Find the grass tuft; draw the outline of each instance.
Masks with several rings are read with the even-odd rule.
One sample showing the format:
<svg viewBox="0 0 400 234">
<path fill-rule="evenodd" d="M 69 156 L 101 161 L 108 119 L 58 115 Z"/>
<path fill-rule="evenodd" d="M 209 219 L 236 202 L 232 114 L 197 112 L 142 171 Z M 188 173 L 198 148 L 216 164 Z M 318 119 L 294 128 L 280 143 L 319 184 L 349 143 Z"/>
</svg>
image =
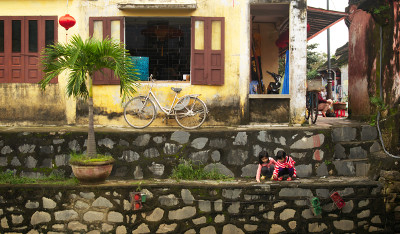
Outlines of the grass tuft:
<svg viewBox="0 0 400 234">
<path fill-rule="evenodd" d="M 97 162 L 101 162 L 114 161 L 114 159 L 113 157 L 109 155 L 105 155 L 97 154 L 97 157 L 95 158 L 91 158 L 86 155 L 87 154 L 82 154 L 73 152 L 71 155 L 69 162 L 72 164 L 76 164 L 81 165 L 89 164 Z"/>
<path fill-rule="evenodd" d="M 7 172 L 1 172 L 0 175 L 0 184 L 45 184 L 66 185 L 76 185 L 80 182 L 75 178 L 67 178 L 62 175 L 59 173 L 53 173 L 48 176 L 43 177 L 39 178 L 32 178 L 21 176 L 14 175 L 14 172 L 10 171 L 5 171 Z"/>
<path fill-rule="evenodd" d="M 210 171 L 205 171 L 203 165 L 195 165 L 190 161 L 183 160 L 173 169 L 171 177 L 172 179 L 181 180 L 233 180 L 233 178 L 220 173 L 215 169 L 214 169 Z"/>
</svg>

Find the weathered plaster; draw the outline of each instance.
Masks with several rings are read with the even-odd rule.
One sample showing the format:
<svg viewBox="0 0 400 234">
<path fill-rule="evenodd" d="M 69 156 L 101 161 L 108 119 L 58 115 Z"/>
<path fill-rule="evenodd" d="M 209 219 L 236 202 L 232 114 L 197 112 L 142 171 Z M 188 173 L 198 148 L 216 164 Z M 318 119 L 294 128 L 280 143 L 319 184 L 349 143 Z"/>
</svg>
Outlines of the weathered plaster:
<svg viewBox="0 0 400 234">
<path fill-rule="evenodd" d="M 304 122 L 304 113 L 306 102 L 305 98 L 306 94 L 306 68 L 307 40 L 306 29 L 307 19 L 306 0 L 293 1 L 290 2 L 289 15 L 289 83 L 290 81 L 289 88 L 291 96 L 290 105 L 290 122 L 294 124 L 300 124 Z"/>
</svg>

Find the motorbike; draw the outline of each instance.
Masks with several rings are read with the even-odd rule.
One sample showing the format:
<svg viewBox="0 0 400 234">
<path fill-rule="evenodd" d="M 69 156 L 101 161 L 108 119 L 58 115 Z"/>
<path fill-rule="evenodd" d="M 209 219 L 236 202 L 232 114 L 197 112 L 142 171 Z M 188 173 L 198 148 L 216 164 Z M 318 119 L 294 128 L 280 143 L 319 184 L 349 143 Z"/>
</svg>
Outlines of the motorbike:
<svg viewBox="0 0 400 234">
<path fill-rule="evenodd" d="M 279 90 L 281 86 L 281 82 L 279 81 L 283 78 L 280 75 L 272 72 L 266 71 L 266 72 L 274 78 L 275 82 L 270 82 L 267 88 L 267 94 L 279 94 Z"/>
</svg>

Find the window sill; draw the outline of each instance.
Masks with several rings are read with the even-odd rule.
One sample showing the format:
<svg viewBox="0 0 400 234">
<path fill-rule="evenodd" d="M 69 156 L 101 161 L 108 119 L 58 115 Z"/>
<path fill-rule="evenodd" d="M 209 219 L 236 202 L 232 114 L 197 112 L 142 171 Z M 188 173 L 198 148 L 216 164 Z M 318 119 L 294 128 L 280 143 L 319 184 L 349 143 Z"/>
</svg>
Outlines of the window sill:
<svg viewBox="0 0 400 234">
<path fill-rule="evenodd" d="M 291 95 L 289 94 L 249 94 L 249 99 L 290 99 L 291 97 Z"/>
</svg>

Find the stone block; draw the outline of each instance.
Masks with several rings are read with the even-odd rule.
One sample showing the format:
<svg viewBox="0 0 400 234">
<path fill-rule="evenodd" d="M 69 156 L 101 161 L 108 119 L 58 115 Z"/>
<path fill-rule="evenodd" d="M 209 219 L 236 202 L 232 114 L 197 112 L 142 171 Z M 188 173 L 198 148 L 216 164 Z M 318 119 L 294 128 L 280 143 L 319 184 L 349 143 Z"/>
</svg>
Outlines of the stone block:
<svg viewBox="0 0 400 234">
<path fill-rule="evenodd" d="M 128 162 L 132 162 L 137 161 L 140 157 L 138 153 L 130 150 L 128 151 L 123 151 L 122 155 L 123 156 L 119 157 L 119 160 Z"/>
<path fill-rule="evenodd" d="M 210 152 L 207 150 L 205 151 L 203 151 L 190 153 L 189 158 L 195 165 L 205 165 L 207 162 L 209 158 L 208 153 Z"/>
<path fill-rule="evenodd" d="M 333 224 L 336 229 L 343 231 L 350 231 L 354 229 L 354 222 L 351 220 L 340 220 L 338 221 L 333 221 Z"/>
<path fill-rule="evenodd" d="M 90 211 L 86 212 L 83 216 L 83 220 L 87 222 L 93 222 L 102 221 L 104 217 L 104 214 L 102 212 L 94 211 Z"/>
<path fill-rule="evenodd" d="M 332 138 L 334 142 L 348 141 L 352 141 L 355 140 L 356 136 L 356 128 L 350 127 L 337 127 L 339 128 L 334 128 L 332 132 Z"/>
<path fill-rule="evenodd" d="M 303 178 L 310 177 L 312 174 L 312 164 L 307 164 L 309 165 L 298 165 L 296 166 L 297 176 L 301 178 Z"/>
<path fill-rule="evenodd" d="M 325 163 L 321 163 L 316 169 L 316 175 L 319 177 L 328 176 L 329 174 L 327 167 L 327 165 Z"/>
<path fill-rule="evenodd" d="M 226 139 L 213 139 L 209 141 L 211 142 L 210 143 L 209 146 L 213 148 L 217 148 L 221 149 L 226 147 L 225 146 L 227 145 L 227 143 Z"/>
<path fill-rule="evenodd" d="M 236 199 L 240 197 L 242 192 L 242 189 L 223 189 L 222 192 L 222 196 L 228 199 Z"/>
<path fill-rule="evenodd" d="M 228 212 L 231 214 L 238 214 L 240 209 L 240 202 L 233 202 L 228 208 Z"/>
<path fill-rule="evenodd" d="M 72 220 L 78 218 L 78 213 L 76 211 L 72 210 L 64 210 L 62 211 L 58 211 L 54 213 L 55 220 L 60 221 L 67 221 Z"/>
<path fill-rule="evenodd" d="M 157 137 L 153 137 L 153 140 L 156 144 L 160 144 L 166 141 L 166 138 L 162 136 L 155 136 Z"/>
<path fill-rule="evenodd" d="M 345 149 L 340 143 L 336 143 L 338 144 L 335 144 L 334 149 L 334 159 L 346 159 L 347 157 L 346 152 L 345 154 Z"/>
<path fill-rule="evenodd" d="M 148 134 L 143 134 L 145 135 L 141 135 L 136 138 L 134 142 L 133 140 L 133 145 L 141 147 L 146 146 L 147 146 L 150 140 L 151 136 Z"/>
<path fill-rule="evenodd" d="M 74 231 L 87 231 L 88 229 L 87 230 L 87 225 L 85 225 L 77 221 L 73 221 L 68 223 L 68 229 Z"/>
<path fill-rule="evenodd" d="M 32 216 L 30 221 L 31 225 L 35 225 L 43 223 L 47 223 L 51 221 L 51 215 L 49 213 L 40 211 L 36 211 Z"/>
<path fill-rule="evenodd" d="M 200 234 L 217 234 L 215 227 L 211 226 L 206 226 L 208 227 L 204 227 L 200 229 Z"/>
<path fill-rule="evenodd" d="M 174 223 L 172 224 L 161 224 L 156 232 L 157 233 L 170 233 L 174 231 L 176 229 L 177 225 L 178 224 Z"/>
<path fill-rule="evenodd" d="M 21 166 L 22 165 L 17 157 L 13 157 L 11 161 L 11 165 L 15 167 Z"/>
<path fill-rule="evenodd" d="M 223 209 L 223 202 L 220 198 L 219 200 L 214 201 L 214 210 L 217 211 L 222 211 Z"/>
<path fill-rule="evenodd" d="M 98 146 L 104 146 L 110 149 L 113 149 L 113 147 L 116 143 L 112 140 L 108 138 L 103 138 L 105 139 L 100 139 L 98 142 Z"/>
<path fill-rule="evenodd" d="M 336 169 L 339 176 L 354 176 L 355 174 L 355 169 L 354 164 L 353 162 L 339 161 L 334 161 L 333 163 Z"/>
<path fill-rule="evenodd" d="M 208 142 L 208 138 L 204 137 L 199 137 L 201 138 L 197 138 L 192 141 L 191 146 L 192 147 L 199 150 L 204 148 L 207 142 Z"/>
<path fill-rule="evenodd" d="M 113 206 L 113 204 L 107 199 L 103 197 L 100 197 L 96 199 L 92 204 L 93 207 L 106 208 L 112 208 Z"/>
<path fill-rule="evenodd" d="M 69 165 L 69 163 L 70 155 L 66 154 L 62 154 L 60 155 L 56 155 L 55 158 L 55 165 L 58 167 L 62 166 Z"/>
<path fill-rule="evenodd" d="M 255 177 L 256 175 L 257 170 L 258 166 L 258 164 L 251 164 L 247 165 L 241 169 L 242 172 L 241 177 Z"/>
<path fill-rule="evenodd" d="M 317 134 L 319 135 L 314 135 L 310 137 L 304 137 L 301 139 L 293 143 L 290 147 L 292 149 L 308 149 L 319 148 L 324 143 L 325 137 L 323 134 Z"/>
<path fill-rule="evenodd" d="M 202 217 L 195 219 L 192 220 L 192 222 L 196 225 L 198 225 L 206 223 L 206 221 L 207 221 L 205 216 L 202 216 Z"/>
<path fill-rule="evenodd" d="M 153 162 L 151 166 L 147 167 L 149 168 L 149 170 L 154 174 L 152 175 L 159 176 L 163 175 L 165 168 L 166 167 L 162 164 L 158 164 L 154 162 Z"/>
<path fill-rule="evenodd" d="M 375 141 L 370 148 L 370 152 L 373 153 L 381 151 L 382 148 L 381 147 L 380 143 L 379 143 L 376 141 Z"/>
<path fill-rule="evenodd" d="M 18 149 L 20 152 L 25 154 L 26 153 L 33 153 L 36 147 L 35 145 L 24 144 L 20 146 L 19 145 Z"/>
<path fill-rule="evenodd" d="M 189 141 L 190 133 L 183 131 L 174 131 L 176 132 L 172 133 L 171 138 L 172 141 L 175 141 L 181 144 L 184 144 L 188 142 Z"/>
<path fill-rule="evenodd" d="M 216 215 L 214 221 L 216 223 L 223 223 L 225 220 L 225 216 L 222 214 L 218 214 L 220 215 Z"/>
<path fill-rule="evenodd" d="M 54 148 L 51 144 L 50 146 L 42 146 L 38 147 L 40 148 L 40 153 L 45 154 L 52 154 L 54 152 Z"/>
<path fill-rule="evenodd" d="M 285 220 L 283 221 L 290 219 L 294 218 L 294 217 L 296 213 L 296 211 L 292 209 L 285 209 L 285 211 L 284 209 L 280 215 L 280 220 Z"/>
<path fill-rule="evenodd" d="M 205 212 L 210 212 L 211 210 L 211 203 L 210 201 L 200 200 L 198 201 L 199 209 L 200 211 Z"/>
<path fill-rule="evenodd" d="M 143 154 L 145 158 L 155 158 L 160 156 L 160 153 L 159 153 L 157 148 L 148 148 L 150 149 L 146 149 Z M 167 154 L 174 154 L 174 151 L 176 154 L 177 150 L 173 147 L 175 147 L 175 145 L 170 145 L 168 144 L 167 148 L 168 149 L 164 148 L 164 152 Z"/>
<path fill-rule="evenodd" d="M 163 218 L 164 214 L 164 210 L 160 208 L 156 208 L 148 215 L 146 214 L 145 213 L 143 219 L 144 217 L 147 221 L 152 222 L 157 222 L 161 220 Z"/>
<path fill-rule="evenodd" d="M 270 229 L 269 232 L 269 233 L 273 234 L 271 233 L 283 233 L 287 231 L 280 225 L 278 224 L 272 224 Z"/>
<path fill-rule="evenodd" d="M 378 132 L 375 126 L 365 125 L 363 125 L 361 131 L 361 141 L 366 141 L 373 140 L 377 139 L 378 133 Z"/>
<path fill-rule="evenodd" d="M 168 218 L 171 220 L 179 220 L 188 219 L 192 217 L 196 214 L 196 208 L 191 206 L 187 206 L 180 209 L 176 210 L 169 211 Z"/>
<path fill-rule="evenodd" d="M 365 159 L 367 158 L 367 154 L 366 150 L 362 149 L 362 148 L 363 147 L 360 146 L 356 147 L 350 148 L 350 152 L 349 157 L 351 159 Z"/>
<path fill-rule="evenodd" d="M 228 158 L 229 158 L 228 163 L 230 165 L 243 165 L 246 160 L 248 157 L 248 151 L 247 151 L 240 149 L 232 149 L 229 151 Z"/>
<path fill-rule="evenodd" d="M 25 160 L 25 166 L 28 168 L 35 168 L 37 166 L 37 162 L 38 162 L 34 157 L 30 156 L 28 156 Z"/>
<path fill-rule="evenodd" d="M 43 208 L 48 209 L 54 209 L 56 206 L 57 205 L 56 202 L 55 202 L 51 199 L 44 197 L 42 199 L 43 204 Z"/>
<path fill-rule="evenodd" d="M 143 223 L 138 227 L 138 228 L 132 231 L 132 234 L 150 233 L 150 230 L 147 224 Z"/>
<path fill-rule="evenodd" d="M 115 223 L 122 223 L 123 221 L 123 215 L 121 213 L 113 211 L 110 211 L 107 216 L 107 220 L 110 222 Z"/>
<path fill-rule="evenodd" d="M 236 226 L 232 224 L 226 224 L 228 225 L 224 225 L 223 229 L 222 234 L 233 234 L 231 233 L 240 234 L 244 234 L 244 233 L 241 229 Z"/>
<path fill-rule="evenodd" d="M 91 199 L 95 198 L 95 194 L 92 192 L 80 192 L 80 196 L 85 199 Z"/>
<path fill-rule="evenodd" d="M 328 228 L 325 223 L 320 223 L 314 222 L 316 223 L 309 223 L 308 226 L 308 232 L 312 233 L 321 232 L 322 232 Z"/>
<path fill-rule="evenodd" d="M 246 145 L 247 143 L 247 133 L 245 132 L 238 132 L 235 138 L 235 142 L 234 140 L 233 145 Z"/>
<path fill-rule="evenodd" d="M 324 151 L 317 149 L 316 149 L 313 154 L 313 160 L 318 161 L 322 161 L 324 157 Z"/>
<path fill-rule="evenodd" d="M 214 170 L 221 174 L 231 177 L 234 177 L 234 173 L 230 170 L 224 165 L 220 163 L 216 163 L 212 164 L 208 164 L 208 165 L 204 167 L 204 171 L 209 172 Z"/>
<path fill-rule="evenodd" d="M 133 174 L 135 179 L 143 179 L 143 172 L 140 166 L 136 166 Z"/>
<path fill-rule="evenodd" d="M 273 139 L 271 135 L 266 132 L 268 131 L 260 131 L 257 137 L 258 140 L 262 142 L 273 142 Z"/>
<path fill-rule="evenodd" d="M 170 194 L 165 196 L 160 196 L 158 199 L 159 203 L 164 206 L 174 206 L 179 204 L 179 202 L 178 198 L 176 198 L 174 194 Z"/>
<path fill-rule="evenodd" d="M 214 150 L 211 154 L 211 159 L 215 162 L 216 162 L 220 161 L 221 155 L 219 151 L 218 150 Z"/>
<path fill-rule="evenodd" d="M 4 167 L 8 165 L 7 158 L 8 157 L 0 157 L 0 166 L 3 166 Z"/>
</svg>

